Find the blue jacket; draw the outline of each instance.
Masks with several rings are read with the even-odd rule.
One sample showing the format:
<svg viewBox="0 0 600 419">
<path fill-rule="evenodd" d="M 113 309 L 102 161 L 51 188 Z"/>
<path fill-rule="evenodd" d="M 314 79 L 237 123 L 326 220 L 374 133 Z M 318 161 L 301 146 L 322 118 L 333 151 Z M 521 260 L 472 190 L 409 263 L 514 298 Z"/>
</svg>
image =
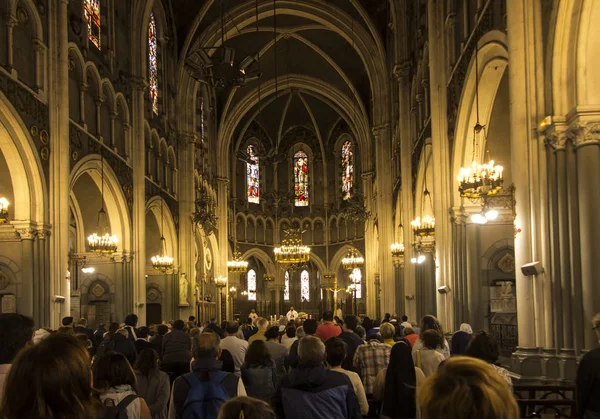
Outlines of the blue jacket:
<svg viewBox="0 0 600 419">
<path fill-rule="evenodd" d="M 282 419 L 360 419 L 361 415 L 358 400 L 348 376 L 331 371 L 321 365 L 317 366 L 300 363 L 290 374 L 281 380 L 273 400 L 278 417 Z"/>
</svg>

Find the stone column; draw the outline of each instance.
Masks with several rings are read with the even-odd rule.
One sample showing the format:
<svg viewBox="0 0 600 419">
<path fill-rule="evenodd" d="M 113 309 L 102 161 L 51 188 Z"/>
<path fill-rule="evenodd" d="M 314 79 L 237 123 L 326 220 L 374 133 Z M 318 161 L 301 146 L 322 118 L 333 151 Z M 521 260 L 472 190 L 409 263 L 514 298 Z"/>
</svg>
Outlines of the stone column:
<svg viewBox="0 0 600 419">
<path fill-rule="evenodd" d="M 452 282 L 452 229 L 450 217 L 448 213 L 451 200 L 451 179 L 454 175 L 450 170 L 450 155 L 451 151 L 447 131 L 447 69 L 445 63 L 445 48 L 443 32 L 444 20 L 442 2 L 434 0 L 428 0 L 428 26 L 431 105 L 431 123 L 434 185 L 433 190 L 433 205 L 436 224 L 435 229 L 436 251 L 437 255 L 436 288 L 445 285 L 449 286 L 452 294 L 443 294 L 437 293 L 438 317 L 446 330 L 454 330 Z"/>
<path fill-rule="evenodd" d="M 409 261 L 413 256 L 413 250 L 412 243 L 414 239 L 410 224 L 414 216 L 414 201 L 412 193 L 412 163 L 411 159 L 412 147 L 412 139 L 410 135 L 411 114 L 410 111 L 410 100 L 409 96 L 410 88 L 409 78 L 411 71 L 411 63 L 408 59 L 394 68 L 394 74 L 398 80 L 399 98 L 399 120 L 400 142 L 401 175 L 402 183 L 401 189 L 402 211 L 401 218 L 403 226 L 403 235 L 402 239 L 405 246 L 405 261 Z M 406 300 L 407 295 L 414 296 L 416 291 L 415 269 L 415 265 L 409 262 L 405 264 L 403 271 L 404 289 L 404 295 L 400 296 L 406 301 L 405 312 L 399 315 L 405 314 L 412 320 L 416 320 L 417 313 L 414 299 Z M 406 5 L 400 4 L 403 8 Z"/>
<path fill-rule="evenodd" d="M 597 215 L 600 202 L 600 191 L 598 187 L 598 179 L 600 179 L 600 122 L 591 121 L 589 122 L 580 122 L 577 128 L 577 134 L 574 140 L 577 162 L 577 184 L 579 211 L 580 245 L 581 253 L 581 269 L 583 313 L 582 325 L 584 332 L 584 349 L 591 349 L 597 347 L 597 337 L 594 331 L 589 327 L 591 318 L 600 311 L 600 303 L 598 299 L 600 292 L 600 285 L 596 276 L 600 270 L 600 249 L 596 241 L 600 234 L 600 224 L 597 219 Z"/>
<path fill-rule="evenodd" d="M 17 295 L 21 302 L 18 312 L 34 318 L 34 306 L 42 303 L 34 300 L 34 292 L 36 287 L 37 277 L 35 273 L 36 266 L 38 261 L 34 259 L 34 242 L 36 234 L 35 230 L 29 226 L 16 226 L 18 235 L 21 239 L 22 258 L 21 263 L 22 286 L 20 295 Z"/>
<path fill-rule="evenodd" d="M 390 246 L 394 240 L 393 233 L 394 229 L 392 211 L 393 195 L 392 177 L 391 166 L 391 131 L 389 123 L 372 129 L 375 137 L 376 147 L 375 153 L 377 162 L 377 175 L 376 179 L 377 185 L 377 194 L 376 198 L 377 206 L 377 215 L 379 239 L 379 245 L 377 258 L 378 262 L 378 270 L 381 280 L 380 298 L 381 296 L 381 308 L 383 312 L 393 311 L 396 304 L 396 294 L 393 271 L 393 264 L 390 251 Z"/>
<path fill-rule="evenodd" d="M 481 274 L 479 260 L 479 225 L 470 222 L 466 226 L 466 282 L 468 318 L 474 330 L 484 330 L 483 312 L 481 308 L 481 282 L 480 278 Z"/>
<path fill-rule="evenodd" d="M 146 271 L 145 208 L 146 204 L 145 187 L 145 167 L 146 163 L 145 156 L 144 109 L 146 82 L 141 78 L 135 78 L 132 99 L 132 128 L 134 140 L 132 146 L 132 159 L 135 163 L 133 167 L 133 215 L 132 219 L 133 227 L 132 245 L 133 255 L 133 301 L 134 311 L 139 319 L 139 324 L 146 324 L 146 282 L 145 275 Z"/>
<path fill-rule="evenodd" d="M 178 158 L 179 162 L 178 166 L 179 186 L 178 191 L 179 213 L 179 266 L 180 272 L 187 273 L 187 277 L 191 285 L 195 284 L 196 279 L 193 274 L 195 270 L 195 247 L 194 228 L 189 215 L 194 211 L 195 207 L 194 172 L 194 143 L 197 139 L 193 134 L 183 132 L 178 134 L 179 144 Z M 189 294 L 189 306 L 185 308 L 180 308 L 180 318 L 186 318 L 193 313 L 196 304 L 196 300 L 193 292 Z"/>
<path fill-rule="evenodd" d="M 376 310 L 376 290 L 374 285 L 375 275 L 377 271 L 378 250 L 375 245 L 373 232 L 374 224 L 373 219 L 366 221 L 365 248 L 365 255 L 366 305 L 366 311 L 368 316 L 374 318 Z M 374 212 L 373 203 L 373 180 L 374 172 L 370 171 L 366 171 L 361 174 L 363 182 L 363 187 L 365 202 L 368 211 Z"/>
<path fill-rule="evenodd" d="M 64 296 L 64 303 L 52 305 L 50 326 L 55 328 L 59 326 L 62 318 L 70 315 L 70 285 L 67 276 L 68 267 L 69 235 L 69 169 L 70 165 L 69 134 L 68 79 L 68 0 L 49 3 L 49 33 L 51 41 L 50 48 L 49 100 L 54 105 L 49 108 L 50 127 L 53 148 L 50 158 L 50 187 L 48 195 L 50 199 L 50 221 L 53 227 L 50 253 L 52 262 L 50 296 Z M 39 302 L 50 305 L 51 301 Z"/>
<path fill-rule="evenodd" d="M 214 256 L 214 267 L 215 277 L 221 275 L 226 277 L 228 274 L 226 265 L 227 263 L 229 244 L 228 246 L 228 214 L 229 180 L 225 177 L 217 177 L 217 206 L 216 208 L 218 220 L 218 234 L 217 239 L 219 247 L 218 252 L 218 258 Z M 230 286 L 227 283 L 227 288 Z"/>
<path fill-rule="evenodd" d="M 538 31 L 541 26 L 540 0 L 515 0 L 507 3 L 507 21 L 509 64 L 510 111 L 511 157 L 512 178 L 515 186 L 516 223 L 515 254 L 515 265 L 519 267 L 533 261 L 546 262 L 541 238 L 545 227 L 543 217 L 542 190 L 546 188 L 544 179 L 540 179 L 539 156 L 544 144 L 540 144 L 534 125 L 544 117 L 543 87 L 542 69 L 543 63 L 541 38 Z M 534 277 L 525 277 L 517 267 L 515 272 L 518 318 L 519 350 L 516 359 L 523 361 L 527 355 L 537 351 L 538 346 L 543 345 L 546 331 L 543 322 L 544 304 L 543 295 L 540 291 L 547 280 L 545 273 Z M 525 371 L 522 364 L 520 372 L 538 374 L 538 371 Z"/>
</svg>

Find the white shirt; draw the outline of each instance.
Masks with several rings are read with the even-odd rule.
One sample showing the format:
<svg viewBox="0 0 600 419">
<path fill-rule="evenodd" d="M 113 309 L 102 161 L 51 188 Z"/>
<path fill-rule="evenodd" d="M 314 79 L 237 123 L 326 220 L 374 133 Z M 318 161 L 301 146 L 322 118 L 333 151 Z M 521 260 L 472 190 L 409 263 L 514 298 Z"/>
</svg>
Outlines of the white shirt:
<svg viewBox="0 0 600 419">
<path fill-rule="evenodd" d="M 231 353 L 235 367 L 235 374 L 241 377 L 241 366 L 244 362 L 244 361 L 248 347 L 248 342 L 239 338 L 235 336 L 228 336 L 220 341 L 220 348 L 228 350 Z"/>
<path fill-rule="evenodd" d="M 258 317 L 257 313 L 251 313 L 248 315 L 248 319 L 249 318 L 253 321 L 257 319 Z"/>
<path fill-rule="evenodd" d="M 294 310 L 290 310 L 286 315 L 288 321 L 291 321 L 296 319 L 297 317 L 298 319 L 298 312 Z"/>
<path fill-rule="evenodd" d="M 412 324 L 408 322 L 402 322 L 401 325 L 402 326 L 405 328 L 407 327 L 411 327 L 412 329 Z"/>
</svg>

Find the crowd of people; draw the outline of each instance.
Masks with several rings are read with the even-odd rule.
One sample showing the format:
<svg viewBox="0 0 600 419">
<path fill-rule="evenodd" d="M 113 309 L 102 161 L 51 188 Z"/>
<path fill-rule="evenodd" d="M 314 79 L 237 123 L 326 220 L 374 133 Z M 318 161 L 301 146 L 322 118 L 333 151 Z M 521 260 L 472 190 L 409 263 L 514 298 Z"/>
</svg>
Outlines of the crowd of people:
<svg viewBox="0 0 600 419">
<path fill-rule="evenodd" d="M 467 323 L 452 335 L 446 335 L 435 316 L 425 316 L 418 327 L 405 316 L 386 315 L 382 321 L 348 315 L 342 320 L 325 311 L 320 322 L 314 319 L 302 320 L 292 313 L 275 322 L 258 316 L 254 310 L 243 324 L 236 321 L 197 323 L 194 317 L 158 325 L 138 327 L 137 315 L 128 315 L 123 323 L 100 324 L 95 331 L 88 328 L 86 320 L 66 317 L 58 330 L 36 329 L 32 319 L 19 314 L 0 314 L 0 417 L 7 419 L 38 418 L 74 419 L 79 418 L 157 419 L 354 418 L 366 417 L 439 419 L 450 418 L 517 419 L 519 411 L 512 389 L 511 373 L 498 364 L 499 352 L 495 338 L 484 332 L 475 333 Z M 597 417 L 600 381 L 597 349 L 584 354 L 578 376 L 579 417 Z M 600 340 L 600 315 L 593 319 Z"/>
</svg>

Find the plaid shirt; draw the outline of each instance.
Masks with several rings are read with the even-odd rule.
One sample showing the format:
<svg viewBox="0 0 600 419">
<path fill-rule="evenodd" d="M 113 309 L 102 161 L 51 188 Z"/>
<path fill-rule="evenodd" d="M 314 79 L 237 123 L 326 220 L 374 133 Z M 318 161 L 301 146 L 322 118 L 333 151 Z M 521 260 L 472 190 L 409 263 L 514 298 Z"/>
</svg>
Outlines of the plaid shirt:
<svg viewBox="0 0 600 419">
<path fill-rule="evenodd" d="M 354 357 L 353 363 L 359 374 L 363 382 L 366 394 L 372 394 L 377 374 L 383 369 L 388 367 L 391 350 L 391 346 L 387 344 L 379 342 L 375 340 L 372 340 L 366 344 L 360 345 L 356 350 Z"/>
</svg>

